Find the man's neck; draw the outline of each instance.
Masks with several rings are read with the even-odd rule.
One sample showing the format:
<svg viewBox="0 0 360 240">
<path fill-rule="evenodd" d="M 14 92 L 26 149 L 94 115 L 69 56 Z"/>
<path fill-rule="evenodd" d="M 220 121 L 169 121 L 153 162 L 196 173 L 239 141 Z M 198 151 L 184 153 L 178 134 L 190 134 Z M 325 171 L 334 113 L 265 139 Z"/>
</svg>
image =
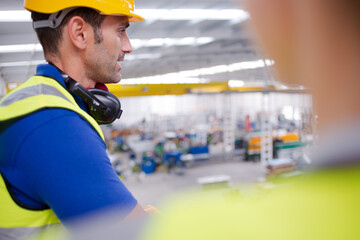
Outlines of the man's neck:
<svg viewBox="0 0 360 240">
<path fill-rule="evenodd" d="M 94 88 L 96 83 L 86 77 L 83 65 L 78 61 L 72 61 L 67 59 L 65 60 L 60 59 L 62 58 L 51 57 L 47 57 L 48 62 L 50 62 L 69 76 L 76 81 L 80 83 L 83 87 L 88 88 Z"/>
</svg>

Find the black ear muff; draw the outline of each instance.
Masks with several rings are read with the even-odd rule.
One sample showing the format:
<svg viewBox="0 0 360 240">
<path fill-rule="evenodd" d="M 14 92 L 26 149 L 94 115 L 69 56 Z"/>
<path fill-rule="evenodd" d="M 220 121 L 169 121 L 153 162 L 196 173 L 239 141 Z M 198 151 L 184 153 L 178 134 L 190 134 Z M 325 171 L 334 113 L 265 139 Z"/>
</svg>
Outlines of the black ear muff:
<svg viewBox="0 0 360 240">
<path fill-rule="evenodd" d="M 105 111 L 101 111 L 101 115 L 97 110 L 93 114 L 97 116 L 93 118 L 100 124 L 106 124 L 111 123 L 116 120 L 120 118 L 122 113 L 121 104 L 119 100 L 116 96 L 111 93 L 101 89 L 97 89 L 96 88 L 87 90 L 93 95 L 102 103 L 106 106 L 106 110 Z M 91 109 L 89 112 L 91 116 Z"/>
<path fill-rule="evenodd" d="M 81 98 L 85 104 L 88 112 L 99 124 L 107 124 L 111 123 L 117 119 L 121 117 L 122 112 L 121 108 L 121 104 L 118 98 L 111 93 L 101 89 L 89 89 L 84 88 L 81 84 L 77 82 L 68 76 L 63 78 L 69 90 Z"/>
<path fill-rule="evenodd" d="M 79 83 L 73 79 L 51 62 L 48 63 L 52 65 L 58 69 L 63 78 L 66 85 L 69 90 L 78 96 L 82 99 L 86 107 L 89 114 L 95 119 L 98 124 L 108 124 L 120 118 L 123 111 L 121 109 L 121 104 L 119 100 L 116 96 L 109 92 L 101 89 L 94 88 L 89 90 L 85 88 Z"/>
</svg>

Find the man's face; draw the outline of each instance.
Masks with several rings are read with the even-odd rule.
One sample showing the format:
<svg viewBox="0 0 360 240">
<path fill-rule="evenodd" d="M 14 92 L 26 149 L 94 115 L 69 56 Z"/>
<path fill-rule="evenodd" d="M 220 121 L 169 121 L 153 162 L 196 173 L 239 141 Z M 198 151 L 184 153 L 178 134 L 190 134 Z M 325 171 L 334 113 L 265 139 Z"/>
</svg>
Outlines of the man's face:
<svg viewBox="0 0 360 240">
<path fill-rule="evenodd" d="M 254 27 L 257 39 L 269 56 L 267 56 L 275 60 L 276 69 L 281 81 L 292 84 L 299 84 L 297 77 L 297 47 L 296 38 L 294 29 L 295 25 L 294 14 L 291 0 L 246 0 L 245 2 L 251 15 L 251 23 Z"/>
<path fill-rule="evenodd" d="M 126 29 L 129 25 L 127 17 L 113 16 L 106 16 L 101 26 L 101 32 L 103 41 L 99 43 L 95 43 L 95 40 L 89 44 L 89 47 L 85 57 L 85 62 L 86 77 L 96 82 L 103 83 L 118 83 L 121 79 L 121 75 L 120 73 L 121 67 L 118 62 L 123 61 L 126 53 L 130 53 L 132 49 L 129 39 L 126 32 Z"/>
</svg>

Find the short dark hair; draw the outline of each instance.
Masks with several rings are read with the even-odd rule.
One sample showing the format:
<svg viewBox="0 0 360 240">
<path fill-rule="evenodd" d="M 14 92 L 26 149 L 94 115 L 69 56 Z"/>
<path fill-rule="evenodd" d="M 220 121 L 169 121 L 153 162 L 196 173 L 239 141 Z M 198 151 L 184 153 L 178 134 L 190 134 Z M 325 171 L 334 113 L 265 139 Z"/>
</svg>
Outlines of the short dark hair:
<svg viewBox="0 0 360 240">
<path fill-rule="evenodd" d="M 96 43 L 99 43 L 103 41 L 101 30 L 101 25 L 104 19 L 105 19 L 105 15 L 100 14 L 99 12 L 93 9 L 84 7 L 80 7 L 75 9 L 68 13 L 61 23 L 57 28 L 53 29 L 48 27 L 35 29 L 38 38 L 44 50 L 44 55 L 50 54 L 57 55 L 59 50 L 58 47 L 60 42 L 62 38 L 62 31 L 64 27 L 73 16 L 78 16 L 84 19 L 84 21 L 90 24 L 93 28 L 95 40 Z M 32 12 L 31 15 L 33 21 L 45 20 L 49 18 L 50 14 L 45 14 L 36 12 Z"/>
</svg>

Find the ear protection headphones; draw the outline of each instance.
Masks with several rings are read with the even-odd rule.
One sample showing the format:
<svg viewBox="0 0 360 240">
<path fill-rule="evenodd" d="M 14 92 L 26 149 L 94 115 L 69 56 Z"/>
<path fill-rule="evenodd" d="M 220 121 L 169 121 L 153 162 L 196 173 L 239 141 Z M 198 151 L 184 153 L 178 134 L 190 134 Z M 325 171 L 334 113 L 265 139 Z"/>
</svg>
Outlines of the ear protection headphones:
<svg viewBox="0 0 360 240">
<path fill-rule="evenodd" d="M 61 70 L 57 68 L 60 72 L 68 89 L 73 93 L 78 96 L 82 99 L 86 107 L 88 113 L 95 119 L 98 124 L 108 124 L 120 118 L 123 111 L 121 108 L 121 104 L 119 100 L 116 96 L 109 92 L 102 89 L 92 88 L 94 89 L 88 89 L 84 88 L 81 84 L 77 82 Z M 54 64 L 50 63 L 52 65 L 56 67 Z"/>
</svg>

